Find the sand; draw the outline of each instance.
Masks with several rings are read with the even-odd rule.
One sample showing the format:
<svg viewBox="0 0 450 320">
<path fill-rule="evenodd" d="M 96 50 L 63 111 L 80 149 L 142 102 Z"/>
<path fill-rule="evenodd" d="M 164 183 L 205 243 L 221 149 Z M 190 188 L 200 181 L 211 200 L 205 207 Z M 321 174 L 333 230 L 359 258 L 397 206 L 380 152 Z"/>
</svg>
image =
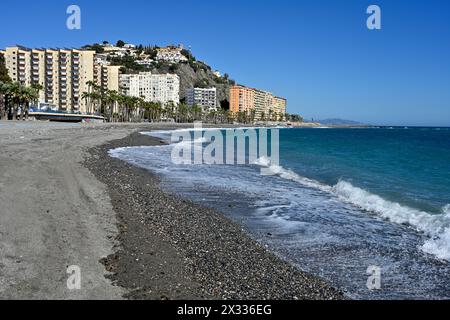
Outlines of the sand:
<svg viewBox="0 0 450 320">
<path fill-rule="evenodd" d="M 343 295 L 320 279 L 305 273 L 279 258 L 255 241 L 239 226 L 215 210 L 203 207 L 159 189 L 159 177 L 106 155 L 107 149 L 120 146 L 160 144 L 160 140 L 138 135 L 136 131 L 174 127 L 173 125 L 131 124 L 114 125 L 106 124 L 58 124 L 34 122 L 0 122 L 0 239 L 0 299 L 276 299 L 342 299 Z M 66 268 L 71 265 L 80 266 L 82 279 L 80 290 L 68 290 Z"/>
</svg>

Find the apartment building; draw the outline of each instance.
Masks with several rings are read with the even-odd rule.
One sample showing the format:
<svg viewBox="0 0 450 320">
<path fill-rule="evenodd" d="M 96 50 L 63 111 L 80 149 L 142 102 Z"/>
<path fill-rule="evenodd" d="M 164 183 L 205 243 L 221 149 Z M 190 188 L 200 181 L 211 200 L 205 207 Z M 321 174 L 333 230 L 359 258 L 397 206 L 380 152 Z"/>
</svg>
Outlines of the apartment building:
<svg viewBox="0 0 450 320">
<path fill-rule="evenodd" d="M 254 102 L 255 115 L 256 119 L 258 119 L 265 118 L 269 109 L 270 105 L 270 93 L 260 90 L 256 89 L 252 89 L 254 90 L 254 98 L 255 104 Z"/>
<path fill-rule="evenodd" d="M 138 74 L 126 74 L 120 75 L 120 86 L 123 94 L 136 97 L 143 97 L 145 101 L 159 102 L 164 105 L 165 105 L 171 102 L 177 104 L 179 103 L 180 79 L 178 75 L 172 74 L 153 74 L 150 72 L 142 72 Z"/>
<path fill-rule="evenodd" d="M 105 64 L 94 64 L 94 81 L 96 85 L 106 90 L 115 91 L 119 92 L 120 90 L 119 84 L 120 80 L 120 66 L 113 66 Z"/>
<path fill-rule="evenodd" d="M 195 105 L 200 106 L 204 112 L 208 112 L 213 111 L 217 111 L 217 95 L 216 88 L 191 88 L 186 90 L 186 100 L 187 104 L 191 107 Z"/>
<path fill-rule="evenodd" d="M 286 111 L 287 100 L 280 97 L 275 97 L 272 93 L 257 89 L 240 86 L 233 86 L 230 90 L 230 110 L 232 113 L 243 112 L 249 112 L 254 109 L 256 120 L 281 120 L 279 116 L 280 111 L 283 115 Z"/>
<path fill-rule="evenodd" d="M 280 97 L 274 97 L 274 111 L 279 115 L 278 120 L 284 120 L 286 112 L 287 99 Z"/>
<path fill-rule="evenodd" d="M 234 86 L 230 88 L 230 111 L 233 113 L 242 112 L 246 112 L 255 108 L 255 95 L 254 89 L 249 88 L 242 86 Z"/>
<path fill-rule="evenodd" d="M 88 87 L 87 83 L 94 80 L 94 59 L 95 51 L 70 49 L 31 49 L 19 46 L 5 48 L 5 61 L 8 72 L 12 80 L 28 86 L 35 84 L 39 84 L 43 88 L 39 93 L 39 102 L 50 105 L 60 110 L 86 112 L 86 102 L 81 99 L 82 92 L 88 91 Z"/>
</svg>

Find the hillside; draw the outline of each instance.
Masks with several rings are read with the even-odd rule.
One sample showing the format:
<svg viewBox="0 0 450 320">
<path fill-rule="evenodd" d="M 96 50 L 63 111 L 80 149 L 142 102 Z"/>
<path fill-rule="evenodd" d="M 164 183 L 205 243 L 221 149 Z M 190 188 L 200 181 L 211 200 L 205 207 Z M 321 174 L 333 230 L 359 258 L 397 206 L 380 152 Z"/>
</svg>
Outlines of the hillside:
<svg viewBox="0 0 450 320">
<path fill-rule="evenodd" d="M 230 79 L 226 73 L 222 76 L 218 77 L 210 66 L 203 62 L 197 60 L 190 51 L 185 49 L 181 50 L 181 54 L 187 58 L 186 62 L 172 63 L 161 61 L 156 61 L 156 58 L 158 46 L 146 46 L 140 45 L 124 50 L 125 56 L 110 55 L 105 52 L 105 47 L 110 44 L 105 41 L 103 45 L 99 44 L 86 45 L 82 48 L 94 50 L 99 54 L 108 54 L 107 60 L 113 65 L 118 65 L 123 66 L 122 73 L 135 73 L 143 71 L 150 71 L 157 74 L 167 73 L 176 74 L 180 77 L 180 98 L 182 102 L 186 97 L 186 91 L 188 88 L 195 87 L 205 88 L 210 87 L 216 87 L 218 100 L 221 107 L 228 109 L 229 93 L 230 86 L 235 84 L 234 80 Z M 121 50 L 126 43 L 119 39 L 116 46 Z M 152 61 L 150 65 L 143 65 L 138 63 L 142 61 Z"/>
<path fill-rule="evenodd" d="M 229 100 L 229 92 L 230 86 L 234 84 L 234 80 L 228 80 L 222 77 L 222 78 L 217 77 L 213 72 L 210 67 L 203 63 L 198 62 L 194 63 L 202 67 L 197 67 L 189 63 L 179 63 L 174 65 L 162 64 L 157 64 L 151 71 L 154 73 L 176 73 L 180 78 L 180 99 L 185 99 L 187 89 L 193 87 L 216 87 L 218 100 L 221 104 L 223 106 L 225 100 L 225 105 Z"/>
</svg>

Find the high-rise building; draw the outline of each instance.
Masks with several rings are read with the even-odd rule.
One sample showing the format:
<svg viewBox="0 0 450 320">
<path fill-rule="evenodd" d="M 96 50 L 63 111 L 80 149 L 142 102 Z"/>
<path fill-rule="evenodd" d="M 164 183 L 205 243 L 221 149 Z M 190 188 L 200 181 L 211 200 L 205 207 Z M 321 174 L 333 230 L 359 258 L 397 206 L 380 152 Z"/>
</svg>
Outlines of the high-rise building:
<svg viewBox="0 0 450 320">
<path fill-rule="evenodd" d="M 102 64 L 94 64 L 94 81 L 96 85 L 106 90 L 115 91 L 119 92 L 120 90 L 119 84 L 120 78 L 120 66 L 114 66 Z"/>
<path fill-rule="evenodd" d="M 287 101 L 285 98 L 279 97 L 274 97 L 274 101 L 275 111 L 278 115 L 278 120 L 282 120 L 285 118 Z"/>
<path fill-rule="evenodd" d="M 217 95 L 216 88 L 191 88 L 186 90 L 186 100 L 187 104 L 191 107 L 195 105 L 200 106 L 203 111 L 217 111 Z"/>
<path fill-rule="evenodd" d="M 175 74 L 153 74 L 150 72 L 142 72 L 138 74 L 126 74 L 120 75 L 120 86 L 123 94 L 136 97 L 142 97 L 145 101 L 159 102 L 164 105 L 170 103 L 179 104 L 180 77 Z"/>
<path fill-rule="evenodd" d="M 234 86 L 230 88 L 230 111 L 233 113 L 242 112 L 246 112 L 255 108 L 255 102 L 254 93 L 255 93 L 253 89 L 242 86 Z"/>
<path fill-rule="evenodd" d="M 39 102 L 53 106 L 60 110 L 75 111 L 86 112 L 86 102 L 81 99 L 82 93 L 88 91 L 88 82 L 94 81 L 94 59 L 95 51 L 70 49 L 30 49 L 20 46 L 6 48 L 5 53 L 5 61 L 8 72 L 12 80 L 28 86 L 33 85 L 39 85 L 43 88 L 39 93 Z"/>
<path fill-rule="evenodd" d="M 250 112 L 254 109 L 255 119 L 258 120 L 270 120 L 279 121 L 281 117 L 279 116 L 280 112 L 284 114 L 286 111 L 286 99 L 274 96 L 272 93 L 257 89 L 240 86 L 233 86 L 230 90 L 230 110 L 232 113 L 243 112 Z"/>
</svg>

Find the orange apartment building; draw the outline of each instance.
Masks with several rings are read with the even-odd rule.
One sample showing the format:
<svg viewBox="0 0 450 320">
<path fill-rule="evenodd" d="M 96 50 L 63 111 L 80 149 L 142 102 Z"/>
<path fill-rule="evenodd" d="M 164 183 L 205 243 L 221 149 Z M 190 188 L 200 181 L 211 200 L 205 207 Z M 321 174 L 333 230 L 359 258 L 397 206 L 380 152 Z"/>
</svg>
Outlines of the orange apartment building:
<svg viewBox="0 0 450 320">
<path fill-rule="evenodd" d="M 255 94 L 253 89 L 241 86 L 234 86 L 230 88 L 230 111 L 233 113 L 247 111 L 251 110 L 255 108 L 255 103 L 254 98 Z"/>
<path fill-rule="evenodd" d="M 279 115 L 280 113 L 284 114 L 286 111 L 286 99 L 278 97 L 274 97 L 273 94 L 262 90 L 240 86 L 234 86 L 230 88 L 230 113 L 246 112 L 251 110 L 255 110 L 256 119 L 266 118 L 271 112 L 278 114 L 275 117 L 279 120 L 285 117 Z"/>
</svg>

